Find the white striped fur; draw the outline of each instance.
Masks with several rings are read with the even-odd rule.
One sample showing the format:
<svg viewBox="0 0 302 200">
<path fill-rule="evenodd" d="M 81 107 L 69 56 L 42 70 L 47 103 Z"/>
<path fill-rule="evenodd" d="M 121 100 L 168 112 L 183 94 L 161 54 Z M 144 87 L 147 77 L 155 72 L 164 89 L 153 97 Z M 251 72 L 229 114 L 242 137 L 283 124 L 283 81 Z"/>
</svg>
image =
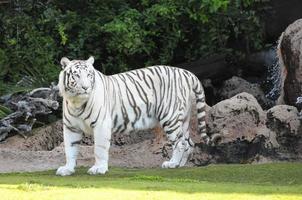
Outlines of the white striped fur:
<svg viewBox="0 0 302 200">
<path fill-rule="evenodd" d="M 108 155 L 112 133 L 128 132 L 134 130 L 152 128 L 158 124 L 160 124 L 173 146 L 173 150 L 171 159 L 163 163 L 161 167 L 168 168 L 173 168 L 185 165 L 194 145 L 189 135 L 189 124 L 192 104 L 191 106 L 192 99 L 196 99 L 196 103 L 198 123 L 201 136 L 206 139 L 205 114 L 205 98 L 202 86 L 198 79 L 190 72 L 179 68 L 164 66 L 155 66 L 131 71 L 110 76 L 105 76 L 93 67 L 94 60 L 92 56 L 87 60 L 73 60 L 71 61 L 66 58 L 62 58 L 61 62 L 63 69 L 60 74 L 59 79 L 59 84 L 60 92 L 63 97 L 63 108 L 64 140 L 66 156 L 66 165 L 61 167 L 57 171 L 57 175 L 69 175 L 74 172 L 75 162 L 77 155 L 77 144 L 81 139 L 83 134 L 93 134 L 95 141 L 95 165 L 87 171 L 91 174 L 104 174 L 108 169 Z"/>
</svg>

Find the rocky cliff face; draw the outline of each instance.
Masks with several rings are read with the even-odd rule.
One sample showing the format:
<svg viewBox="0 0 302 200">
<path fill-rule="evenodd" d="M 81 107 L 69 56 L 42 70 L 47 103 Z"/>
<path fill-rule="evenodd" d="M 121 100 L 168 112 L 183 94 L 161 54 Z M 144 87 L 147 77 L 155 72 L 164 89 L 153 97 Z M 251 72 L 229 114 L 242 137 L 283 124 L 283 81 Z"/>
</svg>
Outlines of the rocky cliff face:
<svg viewBox="0 0 302 200">
<path fill-rule="evenodd" d="M 297 99 L 302 93 L 302 47 L 301 49 L 302 41 L 302 18 L 293 23 L 288 26 L 285 31 L 281 35 L 278 47 L 278 56 L 280 63 L 280 67 L 282 68 L 283 84 L 283 91 L 281 96 L 278 102 L 291 105 L 295 105 Z M 300 108 L 301 110 L 301 105 Z"/>
</svg>

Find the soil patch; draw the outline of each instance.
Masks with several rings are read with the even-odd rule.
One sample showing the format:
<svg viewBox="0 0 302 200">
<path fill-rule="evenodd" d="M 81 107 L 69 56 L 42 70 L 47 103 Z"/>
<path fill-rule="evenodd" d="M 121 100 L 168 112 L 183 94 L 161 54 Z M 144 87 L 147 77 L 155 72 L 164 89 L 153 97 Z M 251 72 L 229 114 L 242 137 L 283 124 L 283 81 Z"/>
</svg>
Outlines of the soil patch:
<svg viewBox="0 0 302 200">
<path fill-rule="evenodd" d="M 4 142 L 0 144 L 0 172 L 40 171 L 45 170 L 55 169 L 65 164 L 65 158 L 62 133 L 62 124 L 60 120 L 48 126 L 37 129 L 26 139 L 18 135 L 9 138 Z M 160 167 L 162 162 L 167 159 L 162 155 L 167 155 L 166 151 L 165 140 L 163 137 L 157 138 L 153 130 L 136 132 L 131 134 L 117 135 L 113 137 L 112 145 L 110 149 L 110 155 L 109 166 L 126 167 L 134 168 L 132 167 L 147 168 Z M 80 147 L 80 151 L 78 159 L 78 166 L 92 166 L 94 162 L 92 141 L 91 137 L 85 137 Z"/>
</svg>

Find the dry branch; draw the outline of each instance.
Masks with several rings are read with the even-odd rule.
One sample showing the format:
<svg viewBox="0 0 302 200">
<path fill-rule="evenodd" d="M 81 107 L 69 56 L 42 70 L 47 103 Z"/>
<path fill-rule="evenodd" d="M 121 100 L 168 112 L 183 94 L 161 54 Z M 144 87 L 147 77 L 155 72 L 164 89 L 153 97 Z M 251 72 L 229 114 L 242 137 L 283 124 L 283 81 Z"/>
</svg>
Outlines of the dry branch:
<svg viewBox="0 0 302 200">
<path fill-rule="evenodd" d="M 5 98 L 4 105 L 10 108 L 14 112 L 0 120 L 0 141 L 4 140 L 11 135 L 18 134 L 26 138 L 26 134 L 30 132 L 37 121 L 37 117 L 46 116 L 59 108 L 59 91 L 57 86 L 53 85 L 48 88 L 38 88 L 31 91 L 25 94 L 12 95 L 8 98 Z"/>
</svg>

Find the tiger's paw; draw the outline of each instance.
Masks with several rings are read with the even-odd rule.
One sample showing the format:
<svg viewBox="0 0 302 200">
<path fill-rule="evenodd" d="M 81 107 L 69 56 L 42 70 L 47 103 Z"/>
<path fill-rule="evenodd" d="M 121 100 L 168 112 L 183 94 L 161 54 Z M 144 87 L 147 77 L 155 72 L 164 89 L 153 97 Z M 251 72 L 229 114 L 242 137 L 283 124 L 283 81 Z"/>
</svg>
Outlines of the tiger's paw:
<svg viewBox="0 0 302 200">
<path fill-rule="evenodd" d="M 192 154 L 192 153 L 194 149 L 194 148 L 189 146 L 184 153 L 180 161 L 179 167 L 181 167 L 185 166 L 185 165 L 189 159 Z"/>
<path fill-rule="evenodd" d="M 100 166 L 97 166 L 95 165 L 89 169 L 87 173 L 91 175 L 101 174 L 105 174 L 108 170 L 108 166 L 102 166 L 104 165 Z"/>
<path fill-rule="evenodd" d="M 66 166 L 62 166 L 58 168 L 56 172 L 56 175 L 61 176 L 68 176 L 74 173 L 75 171 L 74 169 Z"/>
<path fill-rule="evenodd" d="M 163 161 L 162 168 L 175 168 L 179 167 L 179 164 L 174 162 L 166 161 L 164 163 Z"/>
</svg>

